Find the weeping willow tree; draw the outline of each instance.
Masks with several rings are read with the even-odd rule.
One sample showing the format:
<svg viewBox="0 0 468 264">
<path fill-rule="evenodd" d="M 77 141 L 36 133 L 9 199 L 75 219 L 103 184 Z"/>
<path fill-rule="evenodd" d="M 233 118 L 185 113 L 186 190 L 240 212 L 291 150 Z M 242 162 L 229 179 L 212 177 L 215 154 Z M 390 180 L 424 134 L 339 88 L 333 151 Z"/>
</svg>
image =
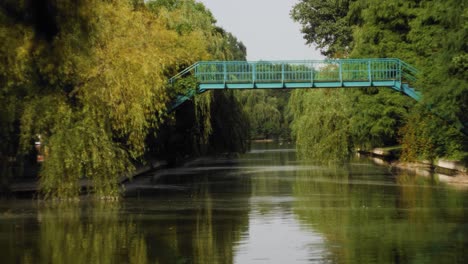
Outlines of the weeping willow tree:
<svg viewBox="0 0 468 264">
<path fill-rule="evenodd" d="M 330 89 L 328 90 L 298 90 L 293 92 L 289 104 L 290 111 L 293 119 L 291 126 L 292 135 L 295 139 L 300 156 L 320 161 L 329 161 L 331 160 L 342 161 L 347 159 L 352 150 L 350 127 L 350 106 L 345 90 Z"/>
<path fill-rule="evenodd" d="M 257 90 L 252 90 L 238 91 L 237 95 L 242 105 L 244 110 L 248 116 L 250 124 L 250 139 L 267 139 L 276 138 L 286 139 L 290 137 L 289 122 L 286 109 L 288 100 L 291 92 L 282 90 L 271 90 L 259 89 Z"/>
<path fill-rule="evenodd" d="M 161 124 L 167 119 L 167 105 L 173 94 L 166 84 L 168 77 L 187 65 L 199 60 L 217 57 L 228 52 L 231 43 L 215 28 L 213 16 L 201 5 L 193 1 L 174 1 L 172 8 L 155 10 L 139 1 L 19 1 L 8 1 L 0 4 L 0 58 L 7 63 L 0 65 L 0 102 L 7 107 L 0 109 L 1 134 L 8 140 L 1 142 L 0 162 L 5 163 L 12 159 L 20 148 L 24 154 L 32 152 L 33 141 L 40 141 L 45 159 L 40 171 L 40 187 L 45 198 L 75 199 L 80 191 L 80 180 L 86 178 L 92 182 L 92 190 L 100 197 L 119 197 L 118 179 L 134 170 L 133 163 L 141 159 L 147 150 L 146 140 L 149 133 L 159 133 Z"/>
<path fill-rule="evenodd" d="M 158 154 L 172 162 L 191 156 L 213 153 L 234 152 L 245 152 L 247 148 L 249 121 L 244 111 L 241 107 L 237 94 L 227 91 L 216 92 L 212 91 L 205 91 L 204 93 L 195 95 L 192 100 L 188 101 L 174 111 L 174 118 L 168 120 L 165 125 L 166 132 L 154 140 L 162 144 L 151 144 Z M 216 21 L 210 12 L 202 4 L 192 0 L 171 0 L 169 1 L 150 1 L 146 4 L 150 10 L 166 21 L 167 29 L 175 31 L 182 36 L 193 34 L 198 31 L 204 38 L 208 56 L 200 59 L 221 60 L 246 60 L 246 47 L 234 35 L 215 25 Z M 184 95 L 197 87 L 197 80 L 191 75 L 178 80 L 174 86 L 173 96 Z M 174 75 L 192 64 L 181 63 L 172 69 Z"/>
</svg>

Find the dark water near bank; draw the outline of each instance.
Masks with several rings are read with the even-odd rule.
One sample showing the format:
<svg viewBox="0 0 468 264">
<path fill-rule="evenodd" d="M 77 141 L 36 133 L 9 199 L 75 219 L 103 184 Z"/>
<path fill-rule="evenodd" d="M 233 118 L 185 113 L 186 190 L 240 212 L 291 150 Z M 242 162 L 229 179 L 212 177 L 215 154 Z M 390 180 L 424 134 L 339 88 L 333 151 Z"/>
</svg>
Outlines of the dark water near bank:
<svg viewBox="0 0 468 264">
<path fill-rule="evenodd" d="M 385 167 L 379 167 L 364 159 L 337 166 L 320 166 L 313 163 L 299 163 L 293 150 L 273 144 L 254 145 L 254 150 L 238 159 L 218 160 L 205 160 L 177 170 L 165 170 L 144 178 L 153 185 L 140 184 L 132 191 L 133 197 L 128 197 L 120 204 L 98 204 L 86 201 L 77 206 L 44 204 L 26 200 L 0 201 L 0 263 L 310 263 L 468 263 L 468 191 L 448 187 L 434 179 L 403 174 L 393 174 Z"/>
</svg>

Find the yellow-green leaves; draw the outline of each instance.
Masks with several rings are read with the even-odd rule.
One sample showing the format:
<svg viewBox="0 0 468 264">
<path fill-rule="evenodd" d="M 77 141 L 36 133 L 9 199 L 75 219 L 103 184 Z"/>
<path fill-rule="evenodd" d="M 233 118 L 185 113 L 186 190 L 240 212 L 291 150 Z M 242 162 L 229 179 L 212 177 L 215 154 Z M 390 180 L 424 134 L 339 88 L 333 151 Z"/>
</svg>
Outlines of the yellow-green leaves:
<svg viewBox="0 0 468 264">
<path fill-rule="evenodd" d="M 0 13 L 0 58 L 7 63 L 0 64 L 0 99 L 2 103 L 21 102 L 22 106 L 13 111 L 1 110 L 1 116 L 11 115 L 1 119 L 2 125 L 12 124 L 14 119 L 20 119 L 21 146 L 24 153 L 32 150 L 31 141 L 40 135 L 45 158 L 40 174 L 40 185 L 46 197 L 72 198 L 78 196 L 83 180 L 88 179 L 92 190 L 100 196 L 118 196 L 118 179 L 132 169 L 131 161 L 138 160 L 145 152 L 145 140 L 150 130 L 156 131 L 165 118 L 170 97 L 166 85 L 169 75 L 183 65 L 208 57 L 208 44 L 205 35 L 211 35 L 210 28 L 205 30 L 202 26 L 182 34 L 168 26 L 168 21 L 144 8 L 136 8 L 128 1 L 83 1 L 76 3 L 65 1 L 45 1 L 50 24 L 34 21 L 17 24 L 18 14 Z M 29 13 L 37 15 L 38 10 L 26 5 L 18 8 L 20 17 Z M 16 133 L 9 129 L 1 134 Z"/>
<path fill-rule="evenodd" d="M 45 160 L 40 175 L 40 186 L 46 198 L 74 199 L 78 196 L 81 186 L 87 186 L 101 196 L 109 196 L 118 197 L 118 179 L 133 168 L 126 152 L 119 143 L 113 141 L 112 134 L 100 117 L 90 111 L 90 108 L 72 108 L 67 102 L 66 96 L 49 95 L 31 99 L 26 107 L 21 120 L 22 142 L 23 149 L 30 150 L 30 139 L 34 138 L 41 141 L 42 152 Z"/>
<path fill-rule="evenodd" d="M 118 179 L 133 169 L 132 163 L 140 160 L 147 150 L 146 141 L 150 131 L 157 134 L 160 126 L 167 118 L 167 107 L 176 93 L 167 83 L 169 78 L 185 67 L 199 60 L 232 57 L 234 52 L 227 37 L 215 27 L 212 15 L 203 5 L 192 0 L 173 1 L 174 6 L 168 2 L 157 9 L 129 1 L 72 1 L 59 0 L 55 1 L 42 1 L 36 5 L 18 5 L 14 8 L 0 8 L 0 59 L 6 63 L 0 64 L 0 102 L 6 107 L 0 110 L 1 136 L 9 139 L 0 144 L 0 161 L 4 159 L 4 151 L 16 152 L 19 144 L 11 139 L 20 135 L 22 153 L 32 153 L 33 147 L 31 142 L 40 136 L 45 159 L 40 172 L 40 185 L 45 197 L 72 199 L 77 197 L 85 179 L 92 190 L 100 196 L 118 197 Z M 212 132 L 211 124 L 211 95 L 207 94 L 197 99 L 197 118 L 203 121 L 203 142 L 207 142 Z M 14 6 L 12 1 L 8 1 L 8 7 Z"/>
</svg>

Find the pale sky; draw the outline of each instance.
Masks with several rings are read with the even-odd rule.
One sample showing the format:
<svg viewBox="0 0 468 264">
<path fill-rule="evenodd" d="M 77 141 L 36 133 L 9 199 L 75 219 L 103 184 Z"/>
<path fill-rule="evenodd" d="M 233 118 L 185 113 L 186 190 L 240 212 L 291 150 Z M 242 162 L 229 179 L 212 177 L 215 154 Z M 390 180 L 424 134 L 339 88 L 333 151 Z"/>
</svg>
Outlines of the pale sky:
<svg viewBox="0 0 468 264">
<path fill-rule="evenodd" d="M 299 0 L 197 0 L 204 3 L 207 8 L 210 9 L 216 19 L 219 26 L 232 33 L 247 47 L 247 57 L 249 61 L 266 60 L 301 60 L 322 59 L 323 57 L 315 48 L 307 46 L 300 30 L 300 25 L 292 20 L 289 14 L 292 7 Z"/>
</svg>

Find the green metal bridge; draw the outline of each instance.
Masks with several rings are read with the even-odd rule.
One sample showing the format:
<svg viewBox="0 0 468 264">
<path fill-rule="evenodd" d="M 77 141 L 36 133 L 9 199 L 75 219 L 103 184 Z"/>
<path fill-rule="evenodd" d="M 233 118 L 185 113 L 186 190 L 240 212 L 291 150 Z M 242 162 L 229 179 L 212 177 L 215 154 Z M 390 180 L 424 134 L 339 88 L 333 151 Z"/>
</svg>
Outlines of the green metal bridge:
<svg viewBox="0 0 468 264">
<path fill-rule="evenodd" d="M 421 95 L 410 85 L 416 81 L 418 70 L 412 66 L 399 59 L 337 59 L 335 60 L 307 61 L 260 61 L 256 62 L 240 61 L 202 61 L 194 64 L 170 79 L 170 84 L 175 85 L 179 79 L 189 76 L 194 76 L 198 82 L 197 87 L 186 94 L 178 97 L 172 106 L 171 111 L 196 94 L 207 90 L 226 89 L 287 89 L 310 88 L 342 88 L 365 87 L 388 87 L 419 101 Z"/>
</svg>

